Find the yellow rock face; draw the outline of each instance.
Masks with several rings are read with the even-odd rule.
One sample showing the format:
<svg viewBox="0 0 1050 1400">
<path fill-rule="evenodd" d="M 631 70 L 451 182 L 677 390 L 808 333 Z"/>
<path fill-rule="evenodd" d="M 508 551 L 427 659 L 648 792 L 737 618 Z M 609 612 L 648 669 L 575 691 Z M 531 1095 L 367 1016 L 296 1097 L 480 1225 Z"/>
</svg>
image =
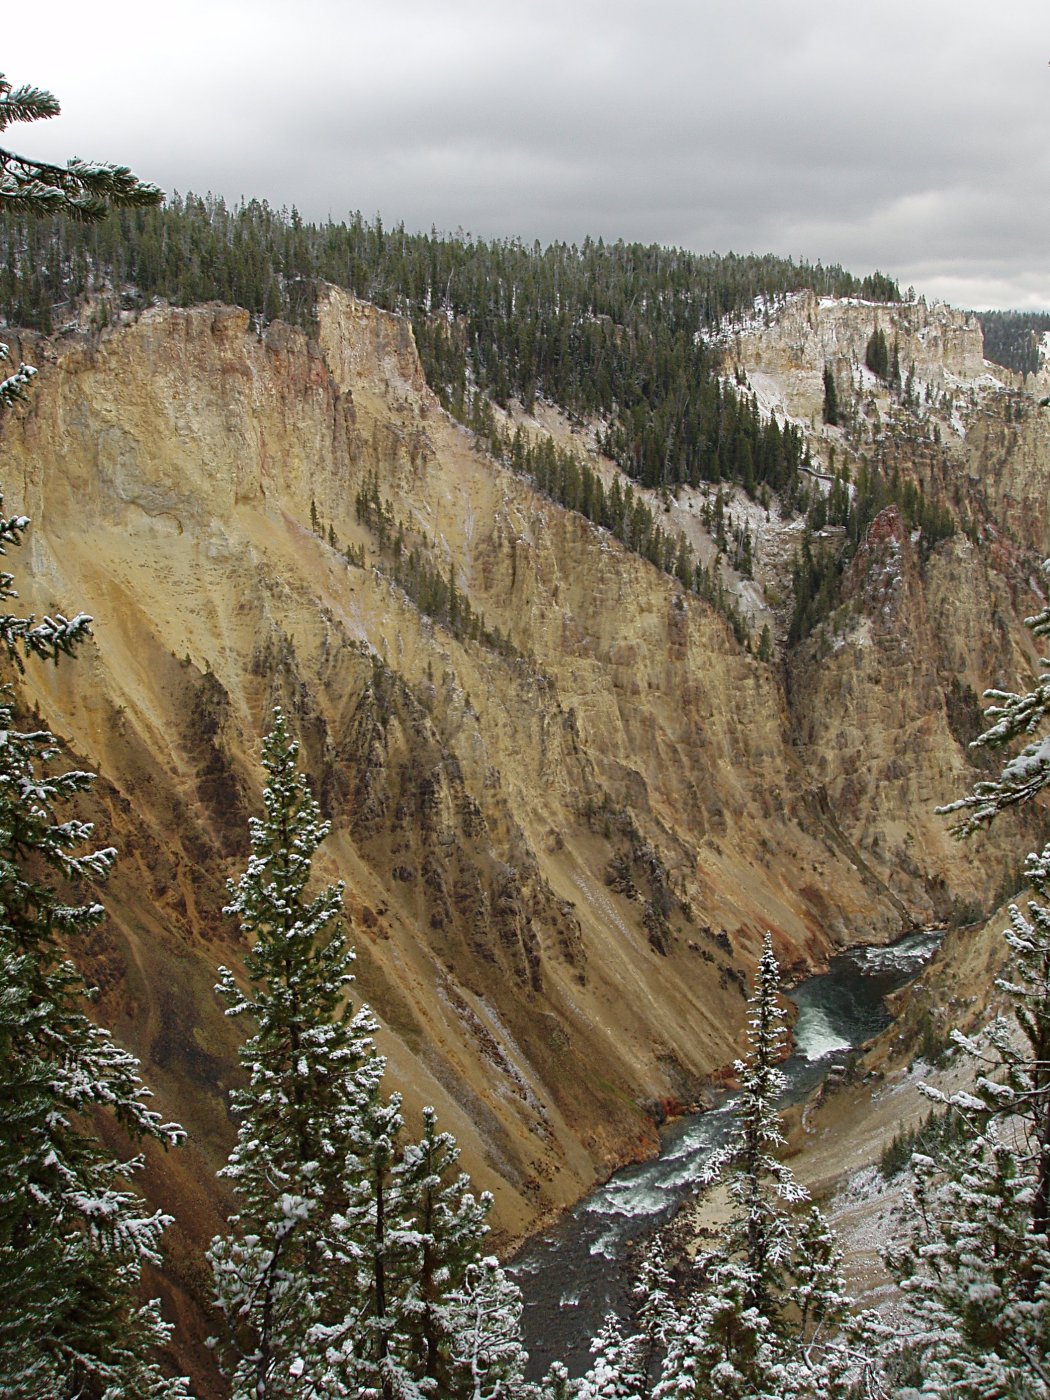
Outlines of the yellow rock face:
<svg viewBox="0 0 1050 1400">
<path fill-rule="evenodd" d="M 0 471 L 8 505 L 33 517 L 29 546 L 14 563 L 24 603 L 36 611 L 84 609 L 96 617 L 95 641 L 77 663 L 27 676 L 24 695 L 101 778 L 95 803 L 101 838 L 123 852 L 107 897 L 112 917 L 86 957 L 106 1019 L 140 1054 L 165 1107 L 190 1127 L 193 1147 L 158 1164 L 154 1189 L 181 1219 L 175 1289 L 193 1291 L 194 1254 L 223 1207 L 209 1176 L 233 1140 L 223 1095 L 235 1076 L 236 1035 L 211 992 L 216 966 L 244 953 L 222 909 L 225 880 L 244 865 L 247 818 L 259 808 L 258 742 L 278 701 L 292 717 L 318 795 L 333 824 L 320 875 L 344 879 L 358 953 L 358 991 L 380 1014 L 390 1076 L 413 1112 L 434 1102 L 479 1186 L 494 1189 L 501 1237 L 519 1234 L 575 1198 L 618 1163 L 654 1149 L 657 1118 L 697 1098 L 708 1076 L 736 1054 L 748 976 L 766 927 L 786 965 L 814 964 L 843 942 L 887 936 L 945 911 L 953 894 L 985 898 L 1000 879 L 1008 839 L 960 852 L 930 809 L 967 788 L 972 777 L 945 694 L 954 672 L 979 689 L 1024 653 L 1017 621 L 1031 603 L 962 538 L 921 569 L 905 531 L 890 522 L 857 562 L 853 609 L 833 648 L 805 647 L 789 676 L 743 651 L 719 615 L 580 517 L 563 511 L 477 450 L 426 389 L 409 324 L 330 289 L 320 303 L 318 342 L 278 323 L 257 336 L 245 312 L 219 307 L 152 311 L 96 342 L 58 341 L 37 347 L 38 378 L 29 410 L 5 423 Z M 355 511 L 356 494 L 373 478 L 395 518 L 517 655 L 460 640 L 422 615 L 386 572 L 390 562 Z M 988 643 L 981 623 L 991 605 L 1004 616 L 1002 636 Z M 1033 448 L 1026 482 L 1046 460 Z"/>
</svg>

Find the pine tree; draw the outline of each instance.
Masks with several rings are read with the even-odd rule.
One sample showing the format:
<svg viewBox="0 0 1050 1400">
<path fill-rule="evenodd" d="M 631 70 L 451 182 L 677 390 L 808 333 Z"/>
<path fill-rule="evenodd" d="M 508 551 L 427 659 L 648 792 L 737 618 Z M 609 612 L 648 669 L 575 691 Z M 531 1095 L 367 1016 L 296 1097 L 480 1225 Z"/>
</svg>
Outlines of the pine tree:
<svg viewBox="0 0 1050 1400">
<path fill-rule="evenodd" d="M 823 373 L 824 394 L 823 417 L 824 422 L 830 426 L 837 426 L 840 421 L 836 384 L 831 366 L 826 364 Z"/>
<path fill-rule="evenodd" d="M 647 1400 L 652 1393 L 652 1379 L 667 1349 L 669 1340 L 674 1338 L 682 1324 L 683 1314 L 673 1301 L 674 1289 L 662 1239 L 659 1234 L 646 1247 L 632 1289 L 632 1319 L 635 1329 L 626 1333 L 616 1315 L 609 1315 L 589 1348 L 594 1359 L 586 1375 L 576 1383 L 575 1393 L 582 1400 Z"/>
<path fill-rule="evenodd" d="M 403 1329 L 402 1297 L 396 1284 L 398 1259 L 409 1243 L 401 1227 L 398 1193 L 392 1179 L 403 1122 L 398 1094 L 382 1100 L 377 1082 L 362 1104 L 349 1135 L 349 1150 L 356 1165 L 346 1208 L 330 1221 L 336 1254 L 343 1266 L 339 1299 L 344 1306 L 333 1326 L 326 1325 L 323 1317 L 314 1334 L 324 1342 L 325 1365 L 321 1374 L 323 1394 L 354 1395 L 371 1400 L 392 1400 L 403 1395 L 418 1400 L 424 1392 L 414 1385 L 407 1359 L 409 1344 Z"/>
<path fill-rule="evenodd" d="M 76 891 L 105 878 L 116 856 L 112 849 L 84 849 L 93 834 L 89 824 L 61 815 L 68 801 L 92 786 L 92 774 L 54 769 L 60 748 L 46 728 L 22 729 L 10 686 L 0 686 L 0 1077 L 5 1089 L 0 1111 L 0 1384 L 5 1395 L 162 1396 L 184 1394 L 184 1382 L 165 1379 L 154 1356 L 170 1335 L 155 1301 L 138 1302 L 141 1265 L 159 1262 L 159 1239 L 170 1218 L 148 1211 L 128 1183 L 144 1166 L 142 1157 L 116 1158 L 93 1133 L 92 1119 L 100 1112 L 115 1121 L 128 1137 L 175 1144 L 184 1134 L 148 1107 L 136 1060 L 83 1013 L 89 990 L 67 957 L 67 945 L 101 922 L 105 910 L 95 902 L 76 904 Z M 121 168 L 71 160 L 64 168 L 29 160 L 0 147 L 0 211 L 35 215 L 63 210 L 85 221 L 100 219 L 112 206 L 158 203 L 162 195 Z M 72 656 L 89 634 L 90 617 L 32 619 L 5 611 L 0 618 L 0 651 L 18 672 L 27 661 Z M 39 88 L 16 89 L 0 75 L 0 129 L 58 114 L 57 100 Z M 0 383 L 0 414 L 23 398 L 36 370 L 24 364 Z M 0 555 L 20 544 L 30 521 L 19 516 L 0 519 Z M 11 573 L 0 571 L 0 605 L 16 598 Z M 8 358 L 7 346 L 0 345 L 0 365 Z"/>
<path fill-rule="evenodd" d="M 289 738 L 283 715 L 278 709 L 263 749 L 265 817 L 250 822 L 251 856 L 226 912 L 236 915 L 252 944 L 244 963 L 250 986 L 242 991 L 230 969 L 221 968 L 218 987 L 230 1015 L 249 1017 L 255 1026 L 239 1055 L 249 1083 L 232 1098 L 239 1125 L 238 1140 L 222 1173 L 232 1182 L 238 1205 L 228 1235 L 214 1239 L 210 1251 L 217 1304 L 227 1324 L 220 1355 L 236 1396 L 303 1395 L 322 1363 L 309 1347 L 310 1328 L 342 1317 L 339 1253 L 333 1253 L 332 1218 L 345 1209 L 357 1185 L 356 1135 L 364 1109 L 376 1098 L 384 1066 L 370 1039 L 377 1025 L 366 1007 L 354 1014 L 345 997 L 353 956 L 339 924 L 342 886 L 328 886 L 312 897 L 307 892 L 312 859 L 329 828 L 296 765 L 298 745 Z"/>
<path fill-rule="evenodd" d="M 508 1279 L 495 1257 L 487 1257 L 469 1264 L 459 1287 L 447 1293 L 450 1338 L 449 1375 L 454 1378 L 455 1389 L 438 1387 L 431 1393 L 439 1398 L 461 1396 L 468 1400 L 528 1400 L 536 1393 L 523 1379 L 528 1356 L 521 1343 L 522 1300 L 520 1290 Z"/>
<path fill-rule="evenodd" d="M 233 1097 L 239 1138 L 224 1170 L 239 1203 L 228 1234 L 211 1242 L 215 1298 L 227 1324 L 219 1353 L 236 1397 L 343 1396 L 455 1400 L 512 1394 L 514 1330 L 520 1320 L 520 1297 L 492 1260 L 482 1268 L 481 1250 L 490 1198 L 475 1199 L 458 1165 L 458 1148 L 427 1107 L 419 1142 L 405 1144 L 400 1095 L 383 1096 L 384 1061 L 374 1050 L 375 1021 L 366 1007 L 354 1013 L 346 998 L 353 955 L 340 926 L 341 885 L 308 895 L 312 859 L 330 829 L 297 766 L 297 748 L 278 709 L 263 749 L 265 817 L 251 822 L 251 857 L 229 907 L 253 944 L 245 960 L 247 991 L 223 968 L 218 985 L 232 1015 L 248 1016 L 255 1026 L 240 1054 L 249 1085 Z M 499 1374 L 506 1373 L 504 1389 L 475 1390 L 487 1355 Z M 492 1321 L 492 1336 L 478 1330 L 486 1318 Z"/>
<path fill-rule="evenodd" d="M 786 1081 L 778 1066 L 785 1048 L 784 1014 L 779 1004 L 779 969 L 767 934 L 751 1000 L 747 1058 L 735 1065 L 741 1084 L 733 1135 L 705 1166 L 705 1181 L 726 1183 L 731 1210 L 715 1250 L 697 1259 L 695 1287 L 686 1307 L 671 1316 L 666 1327 L 667 1349 L 653 1400 L 700 1400 L 708 1396 L 793 1398 L 846 1396 L 852 1357 L 842 1333 L 850 1306 L 839 1276 L 840 1257 L 823 1216 L 813 1210 L 799 1223 L 794 1210 L 808 1195 L 774 1153 L 784 1142 L 777 1106 Z"/>
<path fill-rule="evenodd" d="M 885 334 L 877 324 L 867 343 L 865 357 L 865 362 L 868 368 L 881 379 L 886 380 L 890 372 L 890 361 L 889 350 Z"/>
<path fill-rule="evenodd" d="M 947 1397 L 1001 1396 L 1021 1400 L 1050 1397 L 1050 1082 L 1050 907 L 1033 898 L 1026 916 L 1013 904 L 1005 937 L 1013 958 L 1010 969 L 996 984 L 1011 1006 L 1012 1022 L 1000 1016 L 981 1038 L 954 1033 L 954 1039 L 976 1067 L 971 1089 L 948 1096 L 928 1087 L 926 1093 L 960 1120 L 965 1131 L 948 1134 L 938 1158 L 918 1153 L 912 1159 L 915 1180 L 911 1235 L 888 1259 L 906 1298 L 910 1331 L 907 1342 L 925 1394 Z M 1050 735 L 1030 739 L 994 780 L 978 782 L 970 794 L 938 810 L 963 814 L 953 830 L 960 838 L 974 833 L 1010 807 L 1031 801 L 1050 784 Z M 974 744 L 998 746 L 1039 733 L 1050 713 L 1050 674 L 1044 671 L 1028 693 L 989 691 L 988 728 Z M 1037 896 L 1050 897 L 1050 845 L 1027 859 L 1025 873 Z M 1050 636 L 1050 607 L 1025 620 L 1035 637 Z"/>
<path fill-rule="evenodd" d="M 354 1142 L 361 1173 L 345 1212 L 333 1224 L 334 1247 L 345 1262 L 346 1309 L 340 1324 L 321 1330 L 327 1358 L 323 1393 L 389 1400 L 407 1396 L 420 1400 L 477 1400 L 481 1397 L 514 1397 L 526 1358 L 520 1340 L 521 1296 L 495 1260 L 480 1255 L 491 1198 L 474 1199 L 467 1175 L 457 1172 L 458 1149 L 451 1135 L 437 1132 L 433 1108 L 424 1109 L 424 1131 L 419 1143 L 404 1145 L 399 1095 L 385 1102 L 376 1095 L 363 1112 Z"/>
<path fill-rule="evenodd" d="M 841 1254 L 824 1217 L 814 1208 L 799 1221 L 793 1209 L 807 1194 L 774 1154 L 783 1141 L 776 1105 L 785 1083 L 778 1065 L 784 1049 L 783 1013 L 778 1003 L 779 970 L 767 935 L 751 1003 L 748 1058 L 736 1065 L 742 1086 L 731 1140 L 707 1163 L 705 1178 L 727 1183 L 731 1213 L 715 1249 L 696 1258 L 683 1302 L 676 1302 L 659 1248 L 650 1253 L 639 1280 L 639 1330 L 627 1337 L 611 1319 L 594 1343 L 595 1363 L 573 1393 L 588 1400 L 705 1400 L 714 1395 L 730 1400 L 831 1400 L 848 1395 L 863 1369 L 857 1346 L 866 1342 L 873 1325 L 870 1319 L 853 1319 L 840 1276 Z"/>
<path fill-rule="evenodd" d="M 955 1040 L 976 1065 L 974 1088 L 948 1096 L 928 1087 L 927 1095 L 961 1117 L 967 1129 L 937 1161 L 921 1153 L 912 1158 L 915 1180 L 910 1238 L 888 1258 L 904 1292 L 911 1331 L 910 1346 L 921 1362 L 925 1394 L 971 1400 L 994 1394 L 1014 1400 L 1045 1400 L 1050 1394 L 1050 906 L 1032 899 L 1026 917 L 1015 904 L 1010 910 L 1011 927 L 1004 932 L 1013 964 L 996 986 L 1011 1002 L 1012 1022 L 1000 1016 L 983 1037 L 969 1038 L 955 1032 Z M 1050 897 L 1050 848 L 1029 857 L 1025 874 L 1038 896 Z"/>
<path fill-rule="evenodd" d="M 580 1395 L 580 1386 L 572 1380 L 565 1365 L 560 1362 L 553 1362 L 539 1386 L 537 1393 L 540 1400 L 572 1400 Z"/>
<path fill-rule="evenodd" d="M 0 210 L 12 214 L 64 214 L 83 222 L 98 222 L 114 207 L 141 207 L 159 204 L 163 197 L 162 192 L 154 186 L 138 180 L 127 168 L 73 158 L 62 167 L 24 157 L 0 147 Z M 60 105 L 52 94 L 42 89 L 26 85 L 16 89 L 0 73 L 0 132 L 14 124 L 50 118 L 59 114 Z"/>
<path fill-rule="evenodd" d="M 402 1281 L 404 1326 L 409 1338 L 410 1370 L 430 1382 L 433 1393 L 453 1399 L 463 1387 L 463 1367 L 453 1359 L 458 1314 L 449 1304 L 450 1294 L 467 1287 L 468 1273 L 474 1281 L 469 1290 L 475 1312 L 482 1308 L 481 1292 L 493 1294 L 479 1315 L 487 1315 L 503 1282 L 494 1276 L 495 1260 L 481 1268 L 481 1247 L 488 1228 L 485 1221 L 493 1200 L 487 1193 L 475 1200 L 468 1175 L 458 1171 L 459 1148 L 452 1134 L 437 1131 L 436 1112 L 429 1106 L 423 1109 L 424 1130 L 420 1141 L 406 1146 L 392 1176 L 406 1247 L 397 1269 Z M 477 1316 L 470 1317 L 471 1336 L 479 1336 Z M 508 1295 L 517 1291 L 507 1283 Z"/>
<path fill-rule="evenodd" d="M 0 381 L 0 413 L 25 399 L 25 393 L 36 371 L 34 367 L 22 363 L 17 370 Z M 6 344 L 0 343 L 0 368 L 9 360 L 9 349 Z"/>
<path fill-rule="evenodd" d="M 785 1014 L 779 1004 L 779 969 L 767 934 L 757 972 L 748 1032 L 749 1053 L 746 1061 L 735 1062 L 742 1088 L 735 1110 L 735 1132 L 726 1146 L 713 1154 L 703 1173 L 707 1182 L 726 1178 L 733 1212 L 725 1235 L 726 1252 L 741 1259 L 746 1280 L 745 1295 L 748 1305 L 757 1306 L 772 1323 L 779 1322 L 785 1273 L 793 1241 L 789 1214 L 784 1207 L 805 1200 L 806 1193 L 788 1168 L 772 1152 L 784 1144 L 777 1104 L 787 1082 L 778 1066 L 786 1050 Z"/>
<path fill-rule="evenodd" d="M 781 1397 L 783 1393 L 779 1363 L 779 1340 L 771 1321 L 749 1300 L 750 1282 L 746 1271 L 737 1261 L 721 1258 L 709 1266 L 703 1287 L 668 1329 L 667 1351 L 658 1382 L 652 1393 L 655 1400 L 705 1400 L 714 1394 L 729 1400 L 750 1400 L 756 1396 Z"/>
<path fill-rule="evenodd" d="M 991 724 L 974 742 L 973 747 L 1001 747 L 1016 739 L 1034 735 L 1016 756 L 1007 761 L 997 779 L 977 782 L 970 794 L 937 809 L 940 814 L 964 813 L 952 828 L 954 835 L 965 838 L 991 822 L 999 813 L 1011 807 L 1029 802 L 1050 784 L 1050 734 L 1038 734 L 1050 716 L 1050 658 L 1041 660 L 1043 669 L 1031 690 L 1020 694 L 991 688 L 984 697 L 992 702 L 985 713 Z M 1050 604 L 1024 621 L 1036 639 L 1050 636 L 1050 609 Z M 1050 580 L 1050 559 L 1043 564 L 1044 575 Z"/>
<path fill-rule="evenodd" d="M 63 813 L 69 802 L 92 786 L 91 773 L 56 770 L 59 745 L 45 728 L 21 728 L 10 685 L 0 691 L 0 1079 L 5 1088 L 0 1110 L 0 1387 L 5 1395 L 157 1396 L 183 1394 L 182 1382 L 164 1380 L 153 1354 L 169 1337 L 155 1303 L 138 1304 L 141 1264 L 159 1262 L 159 1239 L 170 1218 L 149 1211 L 128 1183 L 144 1166 L 142 1157 L 116 1158 L 91 1131 L 92 1115 L 102 1112 L 131 1136 L 174 1145 L 184 1134 L 148 1107 L 136 1060 L 84 1014 L 88 988 L 67 958 L 67 946 L 101 923 L 105 912 L 98 902 L 75 903 L 75 891 L 104 879 L 116 858 L 113 849 L 90 849 L 92 827 Z M 0 650 L 12 667 L 73 655 L 89 634 L 90 617 L 32 619 L 5 612 L 0 618 Z M 20 545 L 29 522 L 25 517 L 0 518 L 0 554 Z M 0 572 L 0 603 L 16 598 L 11 573 Z"/>
<path fill-rule="evenodd" d="M 591 1350 L 594 1360 L 587 1374 L 581 1382 L 577 1393 L 581 1400 L 639 1400 L 649 1392 L 644 1343 L 642 1335 L 625 1336 L 618 1320 L 610 1315 L 591 1344 Z"/>
</svg>

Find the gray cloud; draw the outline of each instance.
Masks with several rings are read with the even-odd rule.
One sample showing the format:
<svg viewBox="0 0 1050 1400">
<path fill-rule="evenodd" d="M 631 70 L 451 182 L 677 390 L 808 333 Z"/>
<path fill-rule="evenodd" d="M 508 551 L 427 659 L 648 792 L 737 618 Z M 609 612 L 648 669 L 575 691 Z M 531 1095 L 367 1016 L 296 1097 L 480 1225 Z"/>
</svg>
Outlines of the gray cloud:
<svg viewBox="0 0 1050 1400">
<path fill-rule="evenodd" d="M 62 119 L 19 135 L 21 147 L 46 155 L 79 153 L 120 159 L 167 187 L 262 197 L 319 218 L 358 209 L 413 228 L 467 229 L 479 235 L 578 240 L 587 234 L 681 244 L 701 250 L 772 251 L 890 272 L 918 289 L 966 304 L 1050 305 L 1050 272 L 1046 260 L 1050 27 L 1041 2 L 1016 0 L 1006 17 L 973 0 L 885 0 L 878 6 L 843 6 L 830 0 L 738 0 L 732 7 L 668 0 L 644 6 L 619 0 L 544 0 L 499 5 L 482 0 L 405 0 L 380 16 L 371 3 L 183 3 L 148 31 L 139 6 L 107 0 L 90 7 L 57 0 L 37 34 L 8 36 L 4 59 L 9 77 L 50 85 L 64 102 Z"/>
</svg>

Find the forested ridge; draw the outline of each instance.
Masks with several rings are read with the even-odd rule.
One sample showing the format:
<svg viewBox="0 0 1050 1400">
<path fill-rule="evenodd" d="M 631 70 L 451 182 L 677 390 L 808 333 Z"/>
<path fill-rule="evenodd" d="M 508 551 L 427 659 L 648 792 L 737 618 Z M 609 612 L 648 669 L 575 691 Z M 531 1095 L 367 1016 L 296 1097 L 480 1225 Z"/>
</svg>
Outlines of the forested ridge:
<svg viewBox="0 0 1050 1400">
<path fill-rule="evenodd" d="M 810 549 L 795 570 L 796 601 L 789 640 L 799 640 L 834 605 L 837 579 L 877 504 L 899 501 L 911 521 L 927 525 L 936 516 L 913 484 L 874 473 L 861 501 L 844 477 L 829 503 L 813 484 L 803 435 L 792 423 L 761 416 L 754 395 L 727 375 L 716 333 L 725 326 L 769 318 L 782 298 L 801 290 L 887 302 L 901 299 L 897 283 L 877 272 L 859 278 L 843 269 L 765 255 L 701 254 L 662 246 L 586 239 L 581 246 L 478 239 L 469 234 L 414 233 L 354 214 L 347 222 L 316 224 L 253 199 L 230 208 L 220 198 L 186 195 L 159 207 L 117 210 L 98 223 L 8 216 L 1 225 L 0 311 L 9 323 L 53 331 L 71 322 L 90 297 L 89 322 L 99 329 L 118 311 L 142 308 L 158 298 L 183 306 L 213 300 L 243 305 L 261 325 L 277 317 L 311 330 L 317 281 L 332 282 L 375 304 L 410 317 L 427 379 L 447 410 L 475 431 L 488 449 L 563 504 L 584 514 L 724 611 L 741 641 L 748 629 L 716 571 L 704 569 L 685 542 L 659 529 L 646 502 L 607 500 L 592 468 L 549 443 L 512 438 L 491 411 L 517 399 L 528 411 L 541 396 L 577 419 L 599 422 L 599 446 L 639 485 L 669 491 L 685 484 L 735 485 L 766 505 L 774 496 L 788 515 L 809 511 L 814 532 L 827 521 L 849 526 L 844 550 L 816 549 L 824 560 L 814 568 Z M 707 514 L 720 553 L 744 576 L 751 572 L 752 540 L 726 516 L 719 495 Z M 939 510 L 933 540 L 951 531 L 950 516 Z"/>
<path fill-rule="evenodd" d="M 755 414 L 736 411 L 733 391 L 719 383 L 719 356 L 710 351 L 706 335 L 728 319 L 752 316 L 759 298 L 768 312 L 776 299 L 800 290 L 885 301 L 900 299 L 896 284 L 877 272 L 861 279 L 840 268 L 757 255 L 700 255 L 679 249 L 587 239 L 581 246 L 477 239 L 468 234 L 411 233 L 354 215 L 346 222 L 317 225 L 254 200 L 229 209 L 221 199 L 188 195 L 159 208 L 117 211 L 95 226 L 63 219 L 8 218 L 1 227 L 0 311 L 10 324 L 59 329 L 86 293 L 114 288 L 123 307 L 145 306 L 156 296 L 182 306 L 214 299 L 243 306 L 264 322 L 277 317 L 310 328 L 315 280 L 330 281 L 377 305 L 411 316 L 428 380 L 449 409 L 461 417 L 473 389 L 502 405 L 516 397 L 528 409 L 540 394 L 577 417 L 599 417 L 607 426 L 602 445 L 629 474 L 647 487 L 732 479 L 751 489 L 765 481 L 778 490 L 797 467 L 802 443 L 789 435 L 781 450 L 771 451 Z"/>
</svg>

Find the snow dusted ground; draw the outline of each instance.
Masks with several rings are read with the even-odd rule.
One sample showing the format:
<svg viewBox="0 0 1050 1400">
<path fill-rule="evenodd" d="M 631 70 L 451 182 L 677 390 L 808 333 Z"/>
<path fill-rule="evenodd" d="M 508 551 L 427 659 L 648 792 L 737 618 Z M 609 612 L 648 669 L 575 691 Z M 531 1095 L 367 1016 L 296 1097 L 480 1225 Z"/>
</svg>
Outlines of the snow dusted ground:
<svg viewBox="0 0 1050 1400">
<path fill-rule="evenodd" d="M 934 1107 L 921 1091 L 924 1083 L 950 1094 L 969 1085 L 973 1076 L 972 1066 L 965 1056 L 955 1055 L 944 1069 L 934 1069 L 921 1059 L 897 1071 L 873 1089 L 860 1085 L 830 1093 L 819 1107 L 812 1107 L 803 1118 L 800 1153 L 791 1159 L 792 1169 L 820 1201 L 838 1236 L 846 1257 L 846 1273 L 850 1287 L 861 1304 L 891 1311 L 896 1293 L 882 1260 L 883 1249 L 906 1231 L 905 1208 L 912 1177 L 907 1170 L 886 1181 L 878 1165 L 883 1148 L 903 1129 L 919 1126 Z"/>
<path fill-rule="evenodd" d="M 697 344 L 727 345 L 739 337 L 756 334 L 766 330 L 779 319 L 785 307 L 808 296 L 806 291 L 777 296 L 769 296 L 762 294 L 756 296 L 749 312 L 724 316 L 717 330 L 711 331 L 705 328 L 697 331 L 695 339 Z M 834 299 L 828 299 L 829 304 L 834 304 Z"/>
</svg>

